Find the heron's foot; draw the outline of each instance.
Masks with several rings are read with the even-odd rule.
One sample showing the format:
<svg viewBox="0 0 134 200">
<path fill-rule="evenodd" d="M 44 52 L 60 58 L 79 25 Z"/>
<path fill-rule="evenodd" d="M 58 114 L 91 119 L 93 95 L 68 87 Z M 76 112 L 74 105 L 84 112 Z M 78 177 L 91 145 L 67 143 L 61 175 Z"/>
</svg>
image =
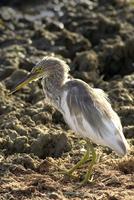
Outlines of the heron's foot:
<svg viewBox="0 0 134 200">
<path fill-rule="evenodd" d="M 79 177 L 77 177 L 73 175 L 72 175 L 76 169 L 80 168 L 82 165 L 88 161 L 89 161 L 89 151 L 91 150 L 92 155 L 92 159 L 90 161 L 88 168 L 88 170 L 83 181 L 80 183 L 78 187 L 80 187 L 84 185 L 89 181 L 90 183 L 93 182 L 93 174 L 92 176 L 93 167 L 96 162 L 97 158 L 93 145 L 89 142 L 87 142 L 87 150 L 81 160 L 74 166 L 69 170 L 61 170 L 61 173 L 65 175 L 70 176 L 71 178 L 75 178 L 75 179 Z"/>
<path fill-rule="evenodd" d="M 77 189 L 83 187 L 88 184 L 93 184 L 95 182 L 93 178 L 93 176 L 89 177 L 91 178 L 86 179 L 84 178 L 85 179 L 80 182 L 78 183 L 77 184 L 75 188 Z"/>
<path fill-rule="evenodd" d="M 88 183 L 88 180 L 90 183 L 93 182 L 93 173 L 92 175 L 94 165 L 95 165 L 97 158 L 93 145 L 90 143 L 89 142 L 91 153 L 92 151 L 92 160 L 89 165 L 88 170 L 83 181 L 80 183 L 80 186 L 82 186 Z"/>
<path fill-rule="evenodd" d="M 66 170 L 59 170 L 61 171 L 60 174 L 62 173 L 63 174 L 68 176 L 72 178 L 76 178 L 77 177 L 73 175 L 74 171 L 80 167 L 88 160 L 89 156 L 89 148 L 85 153 L 81 160 L 75 165 L 70 169 L 68 170 L 64 169 Z"/>
<path fill-rule="evenodd" d="M 95 182 L 94 177 L 92 173 L 92 169 L 91 171 L 87 171 L 87 172 L 83 180 L 78 184 L 76 188 L 79 188 L 84 186 L 88 183 L 94 183 Z"/>
<path fill-rule="evenodd" d="M 67 171 L 68 176 L 69 175 L 73 175 L 71 174 L 77 169 L 81 167 L 89 158 L 89 150 L 88 148 L 81 160 L 75 165 L 70 169 Z"/>
<path fill-rule="evenodd" d="M 77 177 L 68 171 L 70 170 L 64 169 L 60 169 L 58 173 L 64 175 L 65 176 L 69 176 L 71 178 L 75 178 Z"/>
<path fill-rule="evenodd" d="M 80 186 L 84 186 L 85 185 L 89 182 L 92 183 L 94 179 L 93 178 L 92 169 L 90 173 L 87 172 L 83 180 L 80 182 Z"/>
<path fill-rule="evenodd" d="M 71 173 L 74 173 L 69 171 L 71 170 L 64 170 L 63 173 L 65 176 L 68 176 L 72 178 L 76 178 L 76 176 Z"/>
</svg>

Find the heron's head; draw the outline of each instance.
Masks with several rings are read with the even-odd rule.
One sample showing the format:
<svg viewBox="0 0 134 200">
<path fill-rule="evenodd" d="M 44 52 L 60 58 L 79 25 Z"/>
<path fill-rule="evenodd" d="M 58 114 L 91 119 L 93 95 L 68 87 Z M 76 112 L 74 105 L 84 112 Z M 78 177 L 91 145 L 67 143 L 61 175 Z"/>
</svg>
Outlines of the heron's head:
<svg viewBox="0 0 134 200">
<path fill-rule="evenodd" d="M 11 94 L 22 88 L 24 86 L 33 81 L 35 81 L 41 78 L 50 76 L 51 75 L 56 73 L 56 72 L 60 73 L 58 72 L 65 74 L 63 73 L 68 73 L 69 69 L 68 65 L 62 60 L 58 58 L 54 57 L 44 57 L 41 61 L 37 63 L 30 73 L 19 83 L 17 85 L 11 92 L 10 94 Z"/>
</svg>

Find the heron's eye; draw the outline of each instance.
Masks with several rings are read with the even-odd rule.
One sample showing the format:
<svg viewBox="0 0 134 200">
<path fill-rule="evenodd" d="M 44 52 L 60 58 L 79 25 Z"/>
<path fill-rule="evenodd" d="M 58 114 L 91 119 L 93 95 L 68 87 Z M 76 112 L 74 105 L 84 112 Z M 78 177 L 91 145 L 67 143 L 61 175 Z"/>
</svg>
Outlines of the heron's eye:
<svg viewBox="0 0 134 200">
<path fill-rule="evenodd" d="M 38 67 L 36 71 L 38 72 L 41 72 L 42 70 L 42 68 L 40 67 L 39 68 Z"/>
</svg>

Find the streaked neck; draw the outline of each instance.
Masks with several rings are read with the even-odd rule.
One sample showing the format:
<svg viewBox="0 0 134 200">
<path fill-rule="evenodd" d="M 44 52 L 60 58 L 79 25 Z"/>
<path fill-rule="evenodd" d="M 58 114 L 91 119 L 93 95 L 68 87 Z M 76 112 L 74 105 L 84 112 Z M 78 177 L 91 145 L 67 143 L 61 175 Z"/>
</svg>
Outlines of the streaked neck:
<svg viewBox="0 0 134 200">
<path fill-rule="evenodd" d="M 58 72 L 58 71 L 56 72 L 52 75 L 51 75 L 48 77 L 42 79 L 42 84 L 43 88 L 45 91 L 56 95 L 56 94 L 60 92 L 61 88 L 63 85 L 67 80 L 68 75 L 64 73 Z"/>
</svg>

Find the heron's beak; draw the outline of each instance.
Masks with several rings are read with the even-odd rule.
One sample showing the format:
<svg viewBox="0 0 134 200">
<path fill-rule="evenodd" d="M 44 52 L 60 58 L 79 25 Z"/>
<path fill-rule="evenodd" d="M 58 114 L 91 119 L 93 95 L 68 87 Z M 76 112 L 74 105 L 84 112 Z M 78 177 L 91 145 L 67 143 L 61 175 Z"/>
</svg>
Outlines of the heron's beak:
<svg viewBox="0 0 134 200">
<path fill-rule="evenodd" d="M 33 72 L 32 74 L 32 72 L 26 76 L 22 81 L 15 86 L 15 88 L 13 88 L 9 94 L 9 95 L 12 94 L 20 89 L 24 86 L 28 84 L 29 83 L 30 83 L 35 80 L 38 79 L 38 73 L 37 72 Z"/>
</svg>

